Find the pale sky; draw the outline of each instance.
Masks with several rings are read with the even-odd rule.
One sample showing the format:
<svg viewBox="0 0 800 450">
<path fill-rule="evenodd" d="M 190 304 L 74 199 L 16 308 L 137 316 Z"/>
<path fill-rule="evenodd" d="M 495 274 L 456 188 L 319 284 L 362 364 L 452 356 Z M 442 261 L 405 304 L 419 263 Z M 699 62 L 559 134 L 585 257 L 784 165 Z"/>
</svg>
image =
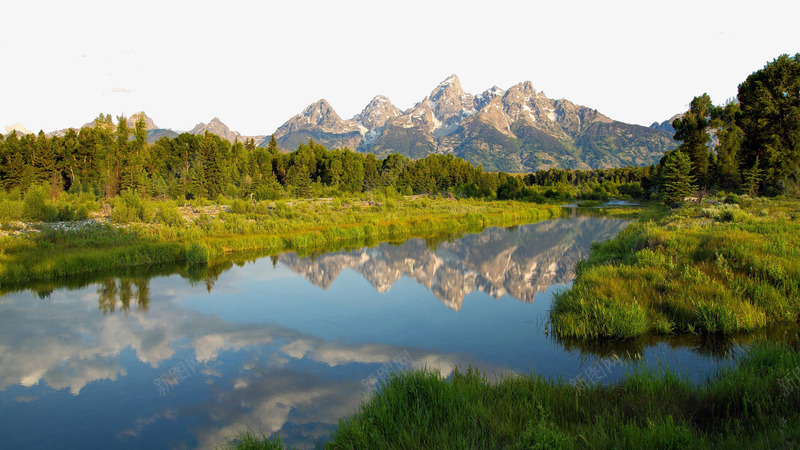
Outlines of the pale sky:
<svg viewBox="0 0 800 450">
<path fill-rule="evenodd" d="M 101 113 L 129 116 L 142 109 L 161 127 L 184 131 L 216 117 L 243 135 L 271 134 L 284 122 L 316 100 L 324 97 L 344 120 L 360 112 L 375 95 L 383 94 L 401 109 L 410 108 L 450 74 L 457 74 L 465 91 L 476 95 L 495 85 L 505 89 L 526 79 L 550 98 L 564 98 L 624 122 L 648 125 L 684 111 L 693 97 L 707 92 L 717 105 L 736 95 L 738 83 L 781 54 L 800 52 L 800 3 L 795 0 L 721 1 L 485 1 L 246 1 L 51 1 L 4 1 L 0 26 L 0 131 L 17 122 L 34 132 L 81 126 Z"/>
</svg>

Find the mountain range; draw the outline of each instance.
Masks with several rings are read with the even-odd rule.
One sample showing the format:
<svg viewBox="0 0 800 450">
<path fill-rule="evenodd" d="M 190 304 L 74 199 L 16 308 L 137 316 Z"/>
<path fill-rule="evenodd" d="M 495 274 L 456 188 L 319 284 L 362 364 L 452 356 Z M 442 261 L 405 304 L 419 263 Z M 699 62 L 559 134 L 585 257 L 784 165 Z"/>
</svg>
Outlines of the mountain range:
<svg viewBox="0 0 800 450">
<path fill-rule="evenodd" d="M 666 151 L 676 147 L 671 124 L 675 117 L 648 127 L 615 121 L 592 108 L 577 105 L 565 99 L 552 100 L 527 81 L 504 90 L 495 86 L 477 95 L 464 92 L 457 76 L 453 75 L 440 83 L 425 97 L 414 106 L 404 111 L 393 105 L 388 98 L 378 95 L 358 114 L 349 119 L 342 119 L 327 101 L 322 99 L 312 104 L 278 128 L 273 134 L 281 151 L 292 151 L 311 139 L 330 148 L 348 148 L 361 152 L 371 152 L 382 158 L 391 153 L 399 153 L 413 159 L 422 158 L 430 154 L 453 154 L 490 171 L 527 172 L 551 168 L 593 169 L 657 163 Z M 252 138 L 259 146 L 267 147 L 270 135 L 243 136 L 227 127 L 218 117 L 207 123 L 198 123 L 189 133 L 201 134 L 207 131 L 234 142 Z M 179 132 L 159 127 L 142 112 L 129 117 L 129 127 L 142 115 L 145 119 L 148 131 L 148 141 L 154 142 L 162 137 L 176 137 Z M 67 130 L 60 130 L 49 135 L 63 135 Z"/>
<path fill-rule="evenodd" d="M 414 159 L 433 153 L 453 154 L 490 170 L 501 170 L 509 172 L 526 172 L 554 167 L 584 169 L 653 164 L 667 151 L 678 146 L 672 138 L 671 121 L 647 127 L 615 121 L 593 109 L 575 104 L 565 99 L 553 100 L 534 88 L 531 82 L 520 83 L 505 90 L 495 86 L 478 95 L 464 93 L 457 75 L 452 75 L 442 82 L 427 96 L 410 109 L 402 111 L 383 96 L 376 96 L 358 115 L 346 120 L 341 118 L 325 99 L 317 101 L 279 127 L 274 134 L 279 147 L 290 151 L 311 139 L 330 148 L 349 148 L 383 157 L 391 153 L 399 153 Z M 268 137 L 258 144 L 265 147 Z"/>
</svg>

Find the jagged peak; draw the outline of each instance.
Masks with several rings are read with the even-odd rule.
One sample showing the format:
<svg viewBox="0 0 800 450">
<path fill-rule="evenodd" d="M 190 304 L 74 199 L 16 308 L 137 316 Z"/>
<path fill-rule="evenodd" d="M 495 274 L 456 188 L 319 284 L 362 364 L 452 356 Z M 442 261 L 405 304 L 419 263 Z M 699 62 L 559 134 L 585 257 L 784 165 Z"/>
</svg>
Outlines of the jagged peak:
<svg viewBox="0 0 800 450">
<path fill-rule="evenodd" d="M 482 93 L 485 95 L 494 97 L 495 96 L 500 96 L 504 95 L 505 91 L 501 88 L 496 85 L 495 85 Z"/>
<path fill-rule="evenodd" d="M 28 130 L 23 126 L 19 123 L 9 126 L 5 126 L 5 134 L 9 134 L 13 132 L 17 132 L 15 133 L 19 135 L 24 135 L 31 134 L 32 132 Z"/>
<path fill-rule="evenodd" d="M 440 83 L 431 93 L 429 97 L 430 101 L 436 102 L 440 98 L 447 92 L 453 93 L 450 95 L 459 96 L 459 97 L 465 95 L 461 86 L 460 81 L 456 75 L 452 75 Z"/>
<path fill-rule="evenodd" d="M 402 111 L 390 102 L 388 98 L 382 95 L 376 95 L 362 111 L 351 119 L 370 130 L 384 126 L 389 119 L 402 115 Z"/>
<path fill-rule="evenodd" d="M 307 107 L 300 115 L 307 118 L 313 122 L 320 123 L 327 120 L 333 120 L 337 121 L 341 120 L 337 113 L 325 99 L 320 99 Z"/>
<path fill-rule="evenodd" d="M 453 84 L 460 86 L 460 81 L 457 75 L 453 74 L 439 84 L 439 86 L 445 86 Z"/>
<path fill-rule="evenodd" d="M 391 103 L 389 99 L 385 96 L 381 94 L 377 94 L 370 102 L 370 104 L 377 103 L 387 102 Z"/>
<path fill-rule="evenodd" d="M 126 122 L 129 128 L 133 128 L 140 117 L 145 121 L 146 127 L 147 130 L 156 129 L 158 128 L 153 121 L 144 111 L 140 111 L 133 114 L 128 118 Z"/>
<path fill-rule="evenodd" d="M 531 81 L 524 81 L 513 86 L 509 88 L 508 92 L 516 91 L 520 91 L 526 93 L 532 94 L 536 94 L 536 91 Z"/>
<path fill-rule="evenodd" d="M 322 98 L 313 103 L 306 108 L 306 110 L 310 110 L 315 108 L 318 107 L 323 107 L 328 109 L 332 109 L 331 105 L 329 103 L 326 99 Z"/>
</svg>

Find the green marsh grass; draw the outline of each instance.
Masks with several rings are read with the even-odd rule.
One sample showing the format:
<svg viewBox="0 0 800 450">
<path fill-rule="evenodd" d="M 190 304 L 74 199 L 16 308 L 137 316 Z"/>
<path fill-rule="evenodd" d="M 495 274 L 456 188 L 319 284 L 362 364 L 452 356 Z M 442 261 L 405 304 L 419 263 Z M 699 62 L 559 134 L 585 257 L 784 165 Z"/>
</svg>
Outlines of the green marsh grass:
<svg viewBox="0 0 800 450">
<path fill-rule="evenodd" d="M 556 295 L 551 312 L 552 328 L 560 335 L 581 338 L 628 338 L 650 333 L 667 334 L 693 332 L 725 334 L 757 330 L 771 323 L 797 321 L 800 316 L 800 220 L 792 212 L 800 209 L 800 202 L 787 200 L 749 199 L 740 205 L 719 203 L 708 206 L 685 206 L 656 221 L 641 222 L 630 226 L 615 239 L 594 246 L 589 259 L 577 264 L 577 279 L 572 288 Z"/>
<path fill-rule="evenodd" d="M 45 224 L 36 225 L 42 231 L 0 238 L 0 286 L 66 278 L 75 275 L 129 267 L 180 263 L 194 265 L 224 260 L 232 253 L 257 251 L 275 253 L 289 250 L 308 253 L 344 245 L 368 244 L 383 241 L 398 241 L 413 237 L 430 237 L 467 231 L 474 232 L 492 226 L 503 226 L 535 222 L 563 214 L 560 207 L 507 201 L 457 200 L 430 197 L 402 199 L 383 204 L 355 197 L 342 199 L 335 203 L 316 200 L 281 200 L 254 204 L 237 200 L 230 205 L 220 205 L 205 201 L 197 201 L 184 208 L 196 212 L 185 219 L 172 201 L 150 201 L 128 194 L 115 199 L 110 217 L 112 223 L 97 223 L 68 230 L 56 230 Z M 96 205 L 90 205 L 94 211 L 100 208 Z"/>
<path fill-rule="evenodd" d="M 430 371 L 407 372 L 391 376 L 350 416 L 342 419 L 326 444 L 327 448 L 637 448 L 793 448 L 800 444 L 800 386 L 788 384 L 800 366 L 800 352 L 787 344 L 762 344 L 753 345 L 734 367 L 722 369 L 707 380 L 695 383 L 664 369 L 633 368 L 621 381 L 608 385 L 579 385 L 532 375 L 508 377 L 492 381 L 475 369 L 443 379 L 438 373 Z M 265 438 L 265 447 L 240 447 L 245 448 L 274 448 L 275 442 Z"/>
</svg>

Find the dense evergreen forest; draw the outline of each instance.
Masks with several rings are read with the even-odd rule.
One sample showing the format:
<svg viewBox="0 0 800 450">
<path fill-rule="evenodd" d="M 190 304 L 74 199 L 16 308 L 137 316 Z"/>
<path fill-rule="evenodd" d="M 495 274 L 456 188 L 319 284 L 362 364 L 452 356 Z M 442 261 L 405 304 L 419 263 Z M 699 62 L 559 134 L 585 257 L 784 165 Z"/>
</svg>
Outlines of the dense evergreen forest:
<svg viewBox="0 0 800 450">
<path fill-rule="evenodd" d="M 147 144 L 144 120 L 138 120 L 133 130 L 128 128 L 126 117 L 119 117 L 115 126 L 110 116 L 101 114 L 93 127 L 84 127 L 80 131 L 70 130 L 62 137 L 48 137 L 43 133 L 18 136 L 13 132 L 0 141 L 0 179 L 6 192 L 25 193 L 31 185 L 46 184 L 54 191 L 92 193 L 99 198 L 110 198 L 127 191 L 154 198 L 190 199 L 195 198 L 217 199 L 221 195 L 230 198 L 251 198 L 258 201 L 286 197 L 328 196 L 388 189 L 404 194 L 449 193 L 470 197 L 526 198 L 541 201 L 547 196 L 570 197 L 580 193 L 571 188 L 586 185 L 585 195 L 589 198 L 617 193 L 618 185 L 626 195 L 641 196 L 643 192 L 638 182 L 650 173 L 650 168 L 607 169 L 590 171 L 552 170 L 523 177 L 488 172 L 452 155 L 431 155 L 415 161 L 394 153 L 379 161 L 374 155 L 338 149 L 330 150 L 310 140 L 291 153 L 280 153 L 273 139 L 267 148 L 255 147 L 253 140 L 231 143 L 213 134 L 193 135 L 186 132 L 175 138 L 162 138 L 152 145 Z M 529 186 L 543 186 L 549 189 L 537 189 Z"/>
<path fill-rule="evenodd" d="M 47 185 L 54 196 L 59 192 L 89 193 L 106 200 L 127 191 L 151 198 L 191 199 L 248 198 L 258 201 L 286 197 L 325 197 L 380 190 L 405 194 L 448 193 L 468 197 L 486 197 L 544 202 L 549 199 L 605 199 L 611 197 L 649 198 L 656 195 L 668 203 L 677 202 L 698 189 L 718 189 L 752 194 L 798 194 L 800 171 L 800 55 L 783 55 L 751 75 L 739 87 L 738 99 L 715 107 L 707 94 L 695 98 L 682 118 L 674 121 L 675 139 L 683 143 L 676 150 L 667 152 L 658 165 L 581 171 L 552 169 L 522 176 L 486 172 L 452 155 L 431 155 L 414 161 L 396 153 L 379 160 L 375 155 L 337 149 L 331 150 L 311 141 L 286 154 L 279 152 L 274 138 L 267 148 L 256 147 L 252 140 L 231 143 L 213 134 L 196 135 L 185 133 L 173 138 L 164 137 L 151 145 L 147 143 L 145 121 L 140 118 L 131 130 L 125 117 L 118 117 L 115 125 L 110 115 L 100 115 L 91 127 L 67 131 L 64 136 L 49 137 L 42 133 L 19 136 L 14 132 L 0 138 L 0 184 L 10 198 L 20 198 L 33 185 Z"/>
</svg>

